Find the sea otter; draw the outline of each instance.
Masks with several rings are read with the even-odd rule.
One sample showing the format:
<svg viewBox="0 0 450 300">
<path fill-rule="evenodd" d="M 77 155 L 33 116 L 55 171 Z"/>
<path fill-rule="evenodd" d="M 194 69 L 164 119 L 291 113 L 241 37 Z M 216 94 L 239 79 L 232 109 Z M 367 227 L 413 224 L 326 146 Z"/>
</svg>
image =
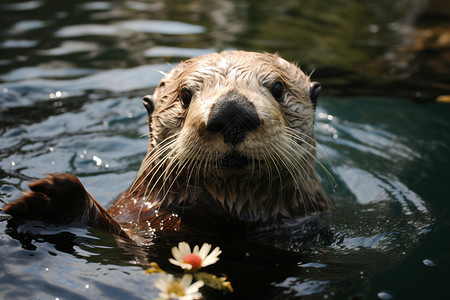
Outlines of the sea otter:
<svg viewBox="0 0 450 300">
<path fill-rule="evenodd" d="M 314 165 L 317 160 L 313 129 L 316 101 L 321 87 L 301 71 L 299 67 L 273 54 L 238 51 L 229 51 L 192 58 L 181 63 L 164 76 L 153 95 L 143 97 L 143 103 L 148 113 L 149 135 L 149 147 L 136 178 L 129 188 L 119 196 L 108 210 L 104 210 L 94 198 L 89 195 L 76 177 L 63 173 L 50 175 L 29 185 L 31 190 L 23 193 L 22 197 L 5 205 L 3 210 L 19 223 L 35 220 L 57 225 L 75 222 L 133 239 L 149 230 L 181 230 L 193 226 L 223 230 L 259 228 L 328 209 L 329 203 L 319 181 Z"/>
</svg>

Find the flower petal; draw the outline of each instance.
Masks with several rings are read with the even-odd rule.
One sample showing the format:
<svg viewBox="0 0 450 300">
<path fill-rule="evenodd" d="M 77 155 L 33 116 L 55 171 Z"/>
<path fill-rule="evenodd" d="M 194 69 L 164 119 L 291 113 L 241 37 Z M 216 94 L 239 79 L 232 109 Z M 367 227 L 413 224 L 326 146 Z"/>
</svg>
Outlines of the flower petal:
<svg viewBox="0 0 450 300">
<path fill-rule="evenodd" d="M 179 297 L 178 300 L 189 300 L 202 299 L 203 296 L 202 295 L 200 292 L 196 292 L 198 293 L 188 294 L 185 296 Z"/>
<path fill-rule="evenodd" d="M 159 289 L 160 291 L 167 292 L 167 289 L 169 282 L 173 281 L 174 276 L 171 274 L 161 274 L 158 279 L 154 282 L 155 287 Z"/>
<path fill-rule="evenodd" d="M 216 257 L 217 258 L 212 258 L 208 257 L 203 261 L 202 266 L 203 267 L 205 267 L 211 265 L 215 263 L 220 259 Z"/>
<path fill-rule="evenodd" d="M 191 251 L 189 244 L 185 242 L 181 242 L 178 244 L 178 248 L 181 254 L 181 259 L 192 252 Z"/>
<path fill-rule="evenodd" d="M 199 246 L 197 245 L 195 245 L 193 250 L 192 253 L 197 254 L 199 253 Z"/>
<path fill-rule="evenodd" d="M 218 257 L 222 252 L 219 247 L 217 247 L 208 255 L 212 257 L 213 256 Z"/>
<path fill-rule="evenodd" d="M 204 243 L 201 248 L 199 252 L 199 256 L 204 260 L 207 256 L 211 248 L 211 245 L 207 243 Z"/>
<path fill-rule="evenodd" d="M 185 274 L 181 279 L 181 283 L 185 289 L 192 283 L 193 277 L 191 274 Z"/>
<path fill-rule="evenodd" d="M 191 285 L 186 288 L 185 289 L 186 294 L 189 294 L 197 292 L 202 286 L 203 288 L 204 282 L 202 280 L 198 280 Z"/>
<path fill-rule="evenodd" d="M 161 292 L 160 294 L 159 292 L 159 297 L 161 297 L 157 299 L 171 299 L 169 295 L 167 293 Z"/>
<path fill-rule="evenodd" d="M 192 265 L 187 263 L 184 263 L 180 261 L 170 258 L 169 261 L 169 262 L 182 268 L 187 270 L 191 270 L 192 269 Z"/>
<path fill-rule="evenodd" d="M 173 257 L 177 260 L 182 260 L 183 257 L 182 254 L 178 248 L 179 247 L 173 247 L 172 249 L 172 253 Z"/>
<path fill-rule="evenodd" d="M 220 255 L 222 252 L 219 247 L 217 247 L 203 260 L 202 264 L 202 268 L 203 267 L 213 264 L 219 260 L 218 255 Z"/>
</svg>

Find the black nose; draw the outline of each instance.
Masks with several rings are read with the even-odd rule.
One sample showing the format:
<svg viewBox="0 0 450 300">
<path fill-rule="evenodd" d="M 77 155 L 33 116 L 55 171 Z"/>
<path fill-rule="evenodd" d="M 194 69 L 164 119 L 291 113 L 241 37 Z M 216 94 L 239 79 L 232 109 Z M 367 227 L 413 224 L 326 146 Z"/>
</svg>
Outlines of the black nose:
<svg viewBox="0 0 450 300">
<path fill-rule="evenodd" d="M 206 127 L 208 131 L 213 132 L 220 133 L 223 137 L 225 143 L 230 143 L 234 145 L 244 140 L 246 133 L 255 129 L 259 126 L 261 122 L 257 113 L 253 105 L 248 101 L 246 97 L 235 92 L 230 92 L 219 98 L 212 108 Z"/>
<path fill-rule="evenodd" d="M 143 104 L 147 111 L 150 116 L 154 111 L 155 106 L 154 105 L 153 97 L 150 95 L 145 95 L 142 100 Z"/>
</svg>

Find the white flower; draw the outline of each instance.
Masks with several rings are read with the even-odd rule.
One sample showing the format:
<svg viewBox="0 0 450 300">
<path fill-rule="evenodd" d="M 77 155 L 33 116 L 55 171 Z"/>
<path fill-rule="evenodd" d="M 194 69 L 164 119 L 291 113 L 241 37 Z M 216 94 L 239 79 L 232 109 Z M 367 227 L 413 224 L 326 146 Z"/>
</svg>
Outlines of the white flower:
<svg viewBox="0 0 450 300">
<path fill-rule="evenodd" d="M 171 274 L 164 274 L 166 273 L 160 275 L 159 279 L 155 281 L 154 285 L 161 291 L 158 299 L 169 299 L 190 300 L 199 299 L 203 297 L 199 290 L 204 284 L 204 282 L 200 280 L 192 283 L 193 277 L 191 274 L 185 274 L 181 279 L 177 279 Z"/>
<path fill-rule="evenodd" d="M 203 267 L 213 264 L 219 260 L 218 256 L 223 252 L 217 246 L 210 254 L 211 245 L 205 242 L 199 250 L 198 244 L 194 247 L 192 253 L 190 247 L 188 243 L 184 242 L 180 242 L 177 247 L 172 247 L 172 253 L 174 258 L 168 259 L 172 264 L 177 265 L 184 269 L 189 270 L 197 270 Z"/>
</svg>

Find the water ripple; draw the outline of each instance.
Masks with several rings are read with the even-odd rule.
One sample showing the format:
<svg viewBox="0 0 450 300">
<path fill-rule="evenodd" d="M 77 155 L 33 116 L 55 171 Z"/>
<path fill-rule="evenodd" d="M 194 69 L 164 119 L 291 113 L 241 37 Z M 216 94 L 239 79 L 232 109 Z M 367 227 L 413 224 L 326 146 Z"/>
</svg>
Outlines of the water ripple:
<svg viewBox="0 0 450 300">
<path fill-rule="evenodd" d="M 0 7 L 0 8 L 4 10 L 17 11 L 22 11 L 33 10 L 39 8 L 43 5 L 43 2 L 41 1 L 26 1 L 28 2 L 14 3 L 2 4 Z"/>
<path fill-rule="evenodd" d="M 39 67 L 24 67 L 15 69 L 8 73 L 4 75 L 0 76 L 0 79 L 6 81 L 21 81 L 34 78 L 59 78 L 74 77 L 86 75 L 91 74 L 96 71 L 90 69 L 72 68 L 64 68 L 50 69 Z"/>
<path fill-rule="evenodd" d="M 204 55 L 210 53 L 217 51 L 217 49 L 211 48 L 206 49 L 200 48 L 190 48 L 172 47 L 160 46 L 156 46 L 145 51 L 144 55 L 147 57 L 192 57 Z"/>
<path fill-rule="evenodd" d="M 121 33 L 117 27 L 109 25 L 91 24 L 85 24 L 81 25 L 75 25 L 63 27 L 55 32 L 55 37 L 66 38 L 80 37 L 89 36 L 117 36 L 121 34 Z"/>
<path fill-rule="evenodd" d="M 92 52 L 97 50 L 100 48 L 98 44 L 90 42 L 74 41 L 64 41 L 60 46 L 55 48 L 43 50 L 38 51 L 38 53 L 42 55 L 57 56 L 70 54 L 74 53 L 85 52 Z"/>
<path fill-rule="evenodd" d="M 75 91 L 100 90 L 115 92 L 122 92 L 148 88 L 156 86 L 162 78 L 162 73 L 171 69 L 172 67 L 165 64 L 159 64 L 155 65 L 147 65 L 126 69 L 116 69 L 103 71 L 80 78 L 68 80 L 32 79 L 2 84 L 2 88 L 6 88 L 9 91 L 20 90 L 26 93 L 36 93 L 36 89 L 41 92 L 50 91 L 45 98 L 39 100 L 47 100 L 49 94 L 58 91 Z M 15 76 L 19 77 L 16 72 Z M 40 70 L 39 71 L 44 73 L 44 71 Z M 13 73 L 8 76 L 13 76 Z M 1 95 L 0 102 L 2 102 Z"/>
<path fill-rule="evenodd" d="M 134 20 L 132 21 L 127 21 L 119 23 L 119 27 L 132 31 L 138 32 L 151 33 L 155 33 L 173 35 L 194 34 L 205 33 L 205 27 L 197 25 L 190 24 L 182 22 L 161 20 Z"/>
<path fill-rule="evenodd" d="M 23 20 L 25 21 L 20 21 L 14 24 L 10 30 L 8 30 L 8 33 L 13 34 L 21 34 L 25 32 L 41 28 L 45 26 L 47 24 L 43 21 L 39 20 Z"/>
<path fill-rule="evenodd" d="M 56 31 L 55 36 L 62 38 L 67 38 L 91 36 L 125 36 L 129 31 L 133 32 L 152 33 L 171 35 L 183 35 L 205 33 L 205 27 L 176 21 L 152 20 L 134 20 L 132 21 L 126 21 L 111 25 L 95 24 L 89 24 L 66 26 Z M 33 24 L 18 24 L 21 25 L 18 29 L 27 28 L 26 25 L 30 26 Z"/>
<path fill-rule="evenodd" d="M 34 40 L 26 40 L 24 39 L 20 40 L 16 40 L 8 39 L 10 40 L 6 40 L 0 44 L 0 48 L 6 49 L 11 48 L 28 48 L 35 47 L 38 43 L 38 41 Z"/>
</svg>

